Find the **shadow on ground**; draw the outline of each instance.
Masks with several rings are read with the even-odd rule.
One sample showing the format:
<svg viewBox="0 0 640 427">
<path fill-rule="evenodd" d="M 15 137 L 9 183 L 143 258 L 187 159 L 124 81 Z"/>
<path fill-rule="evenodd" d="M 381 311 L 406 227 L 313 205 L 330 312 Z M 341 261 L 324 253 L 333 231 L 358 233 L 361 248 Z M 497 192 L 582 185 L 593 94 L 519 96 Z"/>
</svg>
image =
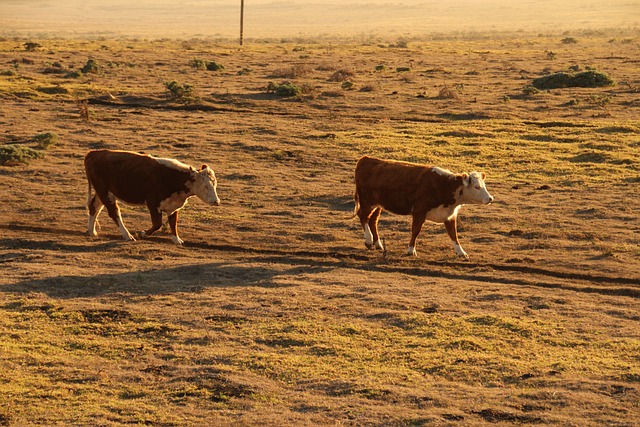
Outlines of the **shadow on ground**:
<svg viewBox="0 0 640 427">
<path fill-rule="evenodd" d="M 298 274 L 322 271 L 324 267 L 293 267 L 285 270 L 260 266 L 238 264 L 212 263 L 208 264 L 190 265 L 164 269 L 155 269 L 120 273 L 88 275 L 69 275 L 38 279 L 30 279 L 1 287 L 0 291 L 4 293 L 42 293 L 55 298 L 88 298 L 119 293 L 143 295 L 153 295 L 186 292 L 199 292 L 210 287 L 234 287 L 238 286 L 272 288 L 290 286 L 277 279 Z"/>
</svg>

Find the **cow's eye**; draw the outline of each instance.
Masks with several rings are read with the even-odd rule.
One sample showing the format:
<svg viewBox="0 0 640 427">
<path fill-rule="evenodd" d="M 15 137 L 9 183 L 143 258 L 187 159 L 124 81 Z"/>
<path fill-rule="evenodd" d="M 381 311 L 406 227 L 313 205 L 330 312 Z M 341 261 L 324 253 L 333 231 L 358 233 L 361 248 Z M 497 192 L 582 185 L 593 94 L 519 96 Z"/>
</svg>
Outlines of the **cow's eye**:
<svg viewBox="0 0 640 427">
<path fill-rule="evenodd" d="M 477 190 L 480 190 L 482 188 L 479 186 L 475 186 L 476 191 Z"/>
</svg>

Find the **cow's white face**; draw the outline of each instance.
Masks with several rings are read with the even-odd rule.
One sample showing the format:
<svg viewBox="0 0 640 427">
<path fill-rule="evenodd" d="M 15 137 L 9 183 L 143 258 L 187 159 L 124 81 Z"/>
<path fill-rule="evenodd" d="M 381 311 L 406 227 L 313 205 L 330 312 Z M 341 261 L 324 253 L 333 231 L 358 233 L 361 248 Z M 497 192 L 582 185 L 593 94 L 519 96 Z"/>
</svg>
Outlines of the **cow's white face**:
<svg viewBox="0 0 640 427">
<path fill-rule="evenodd" d="M 464 184 L 463 199 L 463 203 L 478 204 L 489 204 L 494 200 L 493 196 L 488 192 L 484 181 L 485 175 L 484 173 L 476 172 L 472 172 L 471 174 L 464 176 L 463 180 Z"/>
<path fill-rule="evenodd" d="M 206 165 L 202 165 L 201 170 L 193 172 L 194 178 L 193 185 L 191 189 L 194 194 L 206 203 L 213 205 L 220 205 L 220 200 L 217 194 L 217 180 L 214 171 Z"/>
</svg>

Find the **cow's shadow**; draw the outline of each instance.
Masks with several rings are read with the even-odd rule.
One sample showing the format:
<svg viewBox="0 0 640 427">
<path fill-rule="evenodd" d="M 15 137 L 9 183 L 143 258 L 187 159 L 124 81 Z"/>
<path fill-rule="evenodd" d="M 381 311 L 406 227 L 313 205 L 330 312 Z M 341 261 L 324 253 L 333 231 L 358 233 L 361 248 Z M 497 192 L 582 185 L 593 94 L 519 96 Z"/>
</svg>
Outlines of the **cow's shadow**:
<svg viewBox="0 0 640 427">
<path fill-rule="evenodd" d="M 210 263 L 203 264 L 104 274 L 68 275 L 26 280 L 0 287 L 0 292 L 25 294 L 32 293 L 42 293 L 52 298 L 68 299 L 87 298 L 121 294 L 128 295 L 156 295 L 176 293 L 197 293 L 209 288 L 252 287 L 275 288 L 293 286 L 287 283 L 287 277 L 300 273 L 300 267 L 293 267 L 284 270 L 260 266 L 244 265 L 240 263 Z"/>
</svg>

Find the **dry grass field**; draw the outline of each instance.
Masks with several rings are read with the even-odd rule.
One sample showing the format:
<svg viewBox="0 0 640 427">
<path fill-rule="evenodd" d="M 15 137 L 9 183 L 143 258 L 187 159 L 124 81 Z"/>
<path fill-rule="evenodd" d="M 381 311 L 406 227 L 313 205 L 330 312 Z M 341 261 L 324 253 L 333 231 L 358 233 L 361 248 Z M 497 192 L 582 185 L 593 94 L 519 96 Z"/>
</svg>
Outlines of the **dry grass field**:
<svg viewBox="0 0 640 427">
<path fill-rule="evenodd" d="M 0 231 L 0 426 L 89 425 L 93 426 L 326 425 L 378 426 L 513 425 L 635 426 L 640 418 L 640 121 L 640 33 L 583 32 L 568 37 L 521 34 L 364 43 L 252 43 L 242 48 L 205 40 L 73 40 L 6 38 L 0 40 Z M 213 167 L 218 177 L 219 208 L 194 199 L 181 213 L 182 248 L 174 245 L 166 232 L 135 242 L 123 242 L 117 228 L 103 212 L 98 238 L 86 237 L 86 184 L 82 162 L 86 151 L 99 148 L 128 149 Z M 443 226 L 426 224 L 418 241 L 418 258 L 404 256 L 409 236 L 409 218 L 383 214 L 380 227 L 388 252 L 367 251 L 353 211 L 353 167 L 362 154 L 438 165 L 457 172 L 481 170 L 496 201 L 488 206 L 466 206 L 459 215 L 461 242 L 471 261 L 456 259 Z M 533 79 L 553 72 L 590 70 L 606 73 L 617 83 L 608 87 L 532 90 Z M 148 228 L 146 208 L 123 206 L 123 219 L 131 231 Z M 280 96 L 285 89 L 300 90 L 295 96 Z M 214 62 L 225 67 L 216 71 L 205 69 Z"/>
</svg>

